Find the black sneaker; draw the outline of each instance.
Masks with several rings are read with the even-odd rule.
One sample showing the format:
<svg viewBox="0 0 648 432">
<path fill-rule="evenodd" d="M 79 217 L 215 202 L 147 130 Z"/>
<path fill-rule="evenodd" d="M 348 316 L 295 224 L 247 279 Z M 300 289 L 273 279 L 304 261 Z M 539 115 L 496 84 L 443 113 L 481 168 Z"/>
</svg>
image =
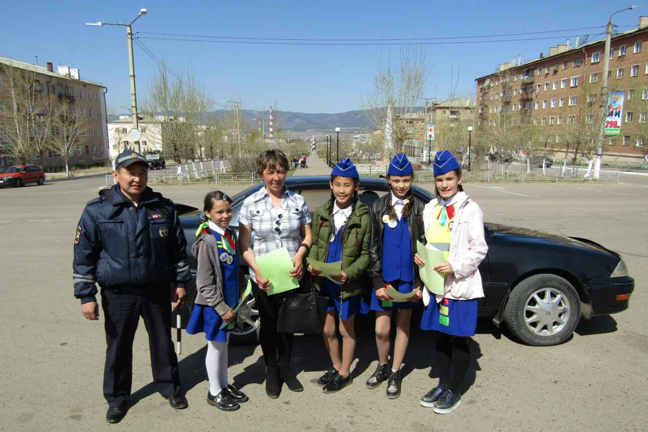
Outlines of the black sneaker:
<svg viewBox="0 0 648 432">
<path fill-rule="evenodd" d="M 447 389 L 445 385 L 440 385 L 435 387 L 431 390 L 425 395 L 421 398 L 420 403 L 422 406 L 430 408 L 434 406 L 434 404 L 442 395 Z"/>
<path fill-rule="evenodd" d="M 326 385 L 333 380 L 333 379 L 338 372 L 335 368 L 331 368 L 322 375 L 317 381 L 317 385 L 321 386 L 325 386 Z"/>
<path fill-rule="evenodd" d="M 433 409 L 434 412 L 440 414 L 446 414 L 451 412 L 461 404 L 461 397 L 459 393 L 455 393 L 448 389 L 442 395 L 434 404 Z"/>
<path fill-rule="evenodd" d="M 280 367 L 280 376 L 281 380 L 285 383 L 290 390 L 294 392 L 299 392 L 303 391 L 303 387 L 299 380 L 291 369 L 289 365 L 282 364 Z"/>
<path fill-rule="evenodd" d="M 239 409 L 240 405 L 234 400 L 230 398 L 226 390 L 222 390 L 217 396 L 212 396 L 210 392 L 208 392 L 207 402 L 221 410 L 226 411 L 234 411 Z"/>
<path fill-rule="evenodd" d="M 393 372 L 392 370 L 390 377 L 389 375 L 388 383 L 386 391 L 387 397 L 391 399 L 395 399 L 399 397 L 401 393 L 401 380 L 402 380 L 400 371 Z"/>
<path fill-rule="evenodd" d="M 279 370 L 277 365 L 275 365 L 266 367 L 266 383 L 265 387 L 267 395 L 272 399 L 275 399 L 279 397 L 281 390 L 282 381 L 279 375 Z"/>
<path fill-rule="evenodd" d="M 325 393 L 333 393 L 337 392 L 341 390 L 345 387 L 351 384 L 353 379 L 350 373 L 347 377 L 344 377 L 338 373 L 336 373 L 332 380 L 328 384 L 324 386 L 323 391 Z"/>
<path fill-rule="evenodd" d="M 372 389 L 378 388 L 382 382 L 388 379 L 390 374 L 390 368 L 388 363 L 383 365 L 379 364 L 378 365 L 374 373 L 369 378 L 366 383 L 367 388 Z"/>
<path fill-rule="evenodd" d="M 235 387 L 233 385 L 229 384 L 224 390 L 230 398 L 239 403 L 243 403 L 248 401 L 249 399 L 246 395 Z"/>
</svg>

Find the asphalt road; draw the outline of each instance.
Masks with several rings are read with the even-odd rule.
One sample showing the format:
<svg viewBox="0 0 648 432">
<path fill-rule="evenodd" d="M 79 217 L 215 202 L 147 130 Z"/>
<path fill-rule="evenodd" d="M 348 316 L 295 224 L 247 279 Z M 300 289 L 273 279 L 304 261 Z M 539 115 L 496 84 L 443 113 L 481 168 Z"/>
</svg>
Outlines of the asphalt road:
<svg viewBox="0 0 648 432">
<path fill-rule="evenodd" d="M 631 184 L 467 184 L 466 191 L 482 206 L 487 220 L 563 234 L 589 238 L 623 254 L 637 285 L 628 312 L 581 322 L 573 339 L 558 347 L 530 348 L 497 331 L 488 320 L 481 321 L 471 347 L 474 356 L 461 408 L 444 417 L 418 405 L 419 398 L 438 382 L 429 377 L 434 360 L 432 335 L 415 329 L 406 362 L 402 396 L 394 401 L 386 399 L 384 386 L 371 392 L 363 384 L 374 369 L 377 357 L 372 331 L 373 317 L 358 320 L 358 346 L 353 385 L 338 394 L 326 395 L 312 382 L 330 365 L 320 337 L 297 337 L 293 364 L 306 388 L 302 394 L 285 390 L 277 401 L 266 398 L 263 385 L 263 364 L 259 347 L 230 347 L 230 379 L 251 397 L 236 413 L 223 413 L 205 403 L 208 386 L 204 369 L 205 342 L 201 336 L 185 336 L 179 366 L 190 404 L 189 410 L 176 412 L 153 390 L 147 340 L 143 324 L 136 338 L 133 387 L 135 404 L 121 424 L 112 426 L 105 422 L 106 405 L 101 391 L 105 344 L 102 322 L 88 322 L 82 317 L 79 304 L 73 297 L 71 270 L 72 250 L 76 224 L 85 203 L 95 196 L 104 179 L 96 177 L 0 191 L 0 327 L 1 355 L 0 430 L 22 431 L 119 430 L 242 430 L 373 431 L 534 430 L 605 431 L 645 430 L 648 419 L 648 330 L 644 319 L 647 302 L 648 264 L 646 210 L 648 206 L 648 177 L 633 177 Z M 199 206 L 209 186 L 156 188 L 174 201 Z M 243 187 L 226 187 L 226 192 L 233 193 Z"/>
</svg>

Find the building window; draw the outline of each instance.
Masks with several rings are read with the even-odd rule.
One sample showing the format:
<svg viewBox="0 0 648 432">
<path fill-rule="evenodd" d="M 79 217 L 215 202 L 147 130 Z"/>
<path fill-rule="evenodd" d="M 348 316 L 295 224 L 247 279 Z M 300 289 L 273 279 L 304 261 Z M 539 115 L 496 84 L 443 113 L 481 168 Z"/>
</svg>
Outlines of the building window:
<svg viewBox="0 0 648 432">
<path fill-rule="evenodd" d="M 575 115 L 572 115 L 568 116 L 567 120 L 567 124 L 574 124 L 575 122 L 576 117 Z"/>
<path fill-rule="evenodd" d="M 539 103 L 540 103 L 537 99 L 535 102 L 535 108 L 536 110 L 539 109 L 539 105 L 540 107 Z"/>
<path fill-rule="evenodd" d="M 615 49 L 612 47 L 611 49 L 610 47 L 609 55 L 609 59 L 613 59 L 614 57 L 614 53 Z"/>
<path fill-rule="evenodd" d="M 628 101 L 635 99 L 635 91 L 634 89 L 630 89 L 628 92 Z"/>
<path fill-rule="evenodd" d="M 557 99 L 553 98 L 551 100 L 551 108 L 555 108 L 557 105 Z"/>
<path fill-rule="evenodd" d="M 630 136 L 627 136 L 627 135 L 623 137 L 623 141 L 622 145 L 624 146 L 628 146 L 630 141 Z"/>
<path fill-rule="evenodd" d="M 543 117 L 541 120 L 541 125 L 544 126 L 546 125 L 546 117 Z"/>
<path fill-rule="evenodd" d="M 589 103 L 593 103 L 596 102 L 597 95 L 595 94 L 588 94 L 587 98 L 587 102 Z"/>
<path fill-rule="evenodd" d="M 609 144 L 607 145 L 611 146 L 615 146 L 616 144 L 616 138 L 613 138 L 609 140 Z"/>
<path fill-rule="evenodd" d="M 592 54 L 591 61 L 592 64 L 600 62 L 601 58 L 601 53 L 599 52 L 597 52 Z"/>
<path fill-rule="evenodd" d="M 561 138 L 560 135 L 556 135 L 555 140 L 556 143 L 560 143 L 561 142 Z"/>
<path fill-rule="evenodd" d="M 96 101 L 100 101 L 100 94 L 98 91 L 96 94 Z"/>
<path fill-rule="evenodd" d="M 541 84 L 537 84 L 536 87 L 536 92 L 540 93 L 542 86 L 541 88 Z M 648 62 L 646 68 L 647 70 L 647 74 L 648 72 Z"/>
<path fill-rule="evenodd" d="M 566 88 L 567 84 L 567 78 L 564 78 L 561 80 L 560 87 L 562 89 Z"/>
<path fill-rule="evenodd" d="M 624 68 L 618 68 L 617 70 L 616 77 L 617 79 L 621 79 L 624 78 Z"/>
<path fill-rule="evenodd" d="M 628 123 L 632 122 L 633 118 L 633 112 L 626 112 L 625 121 Z"/>
<path fill-rule="evenodd" d="M 537 118 L 534 117 L 533 120 L 533 124 L 536 125 L 537 125 Z"/>
<path fill-rule="evenodd" d="M 91 131 L 91 135 L 94 136 L 95 134 L 95 130 L 96 129 L 92 128 L 89 130 Z"/>
<path fill-rule="evenodd" d="M 529 100 L 527 103 L 526 101 L 525 108 L 529 110 L 530 110 L 532 106 L 531 102 Z"/>
<path fill-rule="evenodd" d="M 621 45 L 619 48 L 619 52 L 618 57 L 621 57 L 626 55 L 627 47 L 626 45 Z"/>
<path fill-rule="evenodd" d="M 562 125 L 563 121 L 562 123 L 562 116 L 558 116 L 557 119 L 557 125 Z"/>
<path fill-rule="evenodd" d="M 638 43 L 637 41 L 634 45 L 633 53 L 640 53 L 642 48 L 642 43 L 640 40 Z"/>
<path fill-rule="evenodd" d="M 576 87 L 578 86 L 579 78 L 580 77 L 576 76 L 570 78 L 570 87 Z"/>
<path fill-rule="evenodd" d="M 551 69 L 547 66 L 546 68 L 545 66 L 545 74 L 549 74 L 550 70 Z"/>
<path fill-rule="evenodd" d="M 147 143 L 147 141 L 141 141 L 142 146 L 145 147 L 146 147 Z"/>
<path fill-rule="evenodd" d="M 600 75 L 600 73 L 591 73 L 589 78 L 589 82 L 591 83 L 595 83 L 599 81 Z"/>
<path fill-rule="evenodd" d="M 581 59 L 580 57 L 573 60 L 573 67 L 580 67 L 582 63 L 582 57 Z"/>
<path fill-rule="evenodd" d="M 97 149 L 96 145 L 93 145 L 92 148 L 92 153 L 95 154 L 96 154 L 97 150 Z"/>
<path fill-rule="evenodd" d="M 568 68 L 568 61 L 564 61 L 562 65 L 562 69 L 565 70 Z"/>
<path fill-rule="evenodd" d="M 587 114 L 586 119 L 586 123 L 589 124 L 593 124 L 594 120 L 594 114 Z"/>
<path fill-rule="evenodd" d="M 631 77 L 637 77 L 639 73 L 639 65 L 635 65 L 631 66 Z"/>
<path fill-rule="evenodd" d="M 545 82 L 544 85 L 544 91 L 549 91 L 549 87 L 550 83 L 549 82 Z"/>
<path fill-rule="evenodd" d="M 550 116 L 549 119 L 549 125 L 554 125 L 555 123 L 555 118 L 554 116 Z"/>
<path fill-rule="evenodd" d="M 571 106 L 575 106 L 577 103 L 577 97 L 575 96 L 570 96 L 568 105 Z"/>
<path fill-rule="evenodd" d="M 547 107 L 547 100 L 544 100 L 542 106 L 543 109 L 546 109 Z"/>
<path fill-rule="evenodd" d="M 636 147 L 643 147 L 644 145 L 643 138 L 638 137 L 636 141 Z"/>
<path fill-rule="evenodd" d="M 565 102 L 565 98 L 560 98 L 559 101 L 559 107 L 563 107 Z"/>
<path fill-rule="evenodd" d="M 90 111 L 90 118 L 94 118 L 94 109 L 91 108 Z"/>
<path fill-rule="evenodd" d="M 514 89 L 513 92 L 513 96 L 516 96 L 517 94 L 517 89 Z"/>
<path fill-rule="evenodd" d="M 83 108 L 81 110 L 81 115 L 82 117 L 86 117 L 86 110 L 87 109 Z"/>
<path fill-rule="evenodd" d="M 640 123 L 644 123 L 648 122 L 648 113 L 640 113 L 639 122 Z"/>
<path fill-rule="evenodd" d="M 122 134 L 126 134 L 127 132 L 127 128 L 121 128 L 121 130 Z"/>
<path fill-rule="evenodd" d="M 141 127 L 140 130 L 141 128 L 141 133 L 144 134 L 146 133 L 147 129 L 146 127 Z"/>
<path fill-rule="evenodd" d="M 557 90 L 558 88 L 558 81 L 554 81 L 552 85 L 552 90 Z"/>
<path fill-rule="evenodd" d="M 512 111 L 516 111 L 516 105 L 514 104 L 512 104 Z"/>
</svg>

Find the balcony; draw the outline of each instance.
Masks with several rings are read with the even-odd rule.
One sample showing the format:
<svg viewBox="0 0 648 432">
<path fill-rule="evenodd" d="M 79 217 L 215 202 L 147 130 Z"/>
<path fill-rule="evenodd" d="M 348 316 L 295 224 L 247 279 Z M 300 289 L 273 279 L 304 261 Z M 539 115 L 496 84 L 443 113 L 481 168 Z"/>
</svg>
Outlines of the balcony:
<svg viewBox="0 0 648 432">
<path fill-rule="evenodd" d="M 75 102 L 75 96 L 71 95 L 62 94 L 58 94 L 59 101 L 62 103 L 67 103 L 71 104 Z"/>
<path fill-rule="evenodd" d="M 521 102 L 525 101 L 529 101 L 533 99 L 533 93 L 532 91 L 530 92 L 524 92 L 520 93 L 519 99 Z"/>
<path fill-rule="evenodd" d="M 523 83 L 533 83 L 535 80 L 535 78 L 533 74 L 530 74 L 530 75 L 523 77 L 521 81 Z"/>
</svg>

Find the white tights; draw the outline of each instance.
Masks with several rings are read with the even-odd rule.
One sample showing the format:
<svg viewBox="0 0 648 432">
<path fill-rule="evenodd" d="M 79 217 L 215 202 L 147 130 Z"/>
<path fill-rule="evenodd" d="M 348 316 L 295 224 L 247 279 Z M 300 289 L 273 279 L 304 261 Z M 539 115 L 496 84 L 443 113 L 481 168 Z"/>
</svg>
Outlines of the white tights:
<svg viewBox="0 0 648 432">
<path fill-rule="evenodd" d="M 208 341 L 206 358 L 205 362 L 210 388 L 210 394 L 214 396 L 218 395 L 228 384 L 227 372 L 228 366 L 228 349 L 229 335 L 228 333 L 226 342 Z"/>
</svg>

